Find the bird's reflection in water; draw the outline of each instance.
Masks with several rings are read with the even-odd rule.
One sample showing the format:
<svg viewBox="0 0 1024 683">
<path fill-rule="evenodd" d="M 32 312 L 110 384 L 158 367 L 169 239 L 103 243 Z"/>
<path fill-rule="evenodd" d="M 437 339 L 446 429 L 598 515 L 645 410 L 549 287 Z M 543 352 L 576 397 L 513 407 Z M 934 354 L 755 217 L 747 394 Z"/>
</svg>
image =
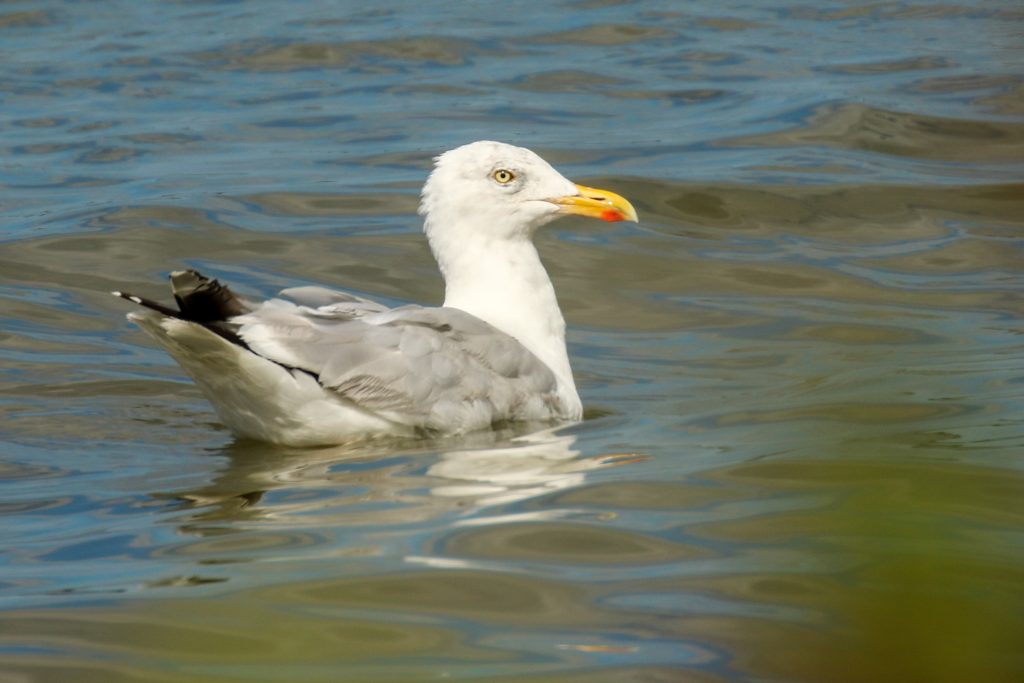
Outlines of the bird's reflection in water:
<svg viewBox="0 0 1024 683">
<path fill-rule="evenodd" d="M 515 437 L 500 445 L 478 448 L 469 448 L 442 452 L 437 462 L 430 466 L 427 473 L 440 481 L 431 488 L 431 494 L 441 498 L 476 501 L 477 505 L 494 505 L 521 500 L 557 490 L 581 485 L 587 471 L 614 463 L 621 456 L 615 455 L 585 458 L 580 458 L 580 451 L 575 448 L 577 437 L 573 434 L 560 434 L 554 429 L 547 429 Z"/>
<path fill-rule="evenodd" d="M 502 505 L 582 484 L 587 472 L 636 459 L 632 453 L 582 457 L 576 446 L 577 435 L 555 428 L 536 429 L 523 427 L 435 440 L 389 439 L 317 449 L 299 449 L 239 441 L 214 452 L 228 461 L 208 485 L 192 490 L 161 494 L 182 501 L 190 513 L 181 530 L 198 534 L 230 532 L 230 525 L 258 521 L 283 524 L 336 524 L 350 526 L 409 524 L 448 515 L 467 516 L 493 505 Z"/>
</svg>

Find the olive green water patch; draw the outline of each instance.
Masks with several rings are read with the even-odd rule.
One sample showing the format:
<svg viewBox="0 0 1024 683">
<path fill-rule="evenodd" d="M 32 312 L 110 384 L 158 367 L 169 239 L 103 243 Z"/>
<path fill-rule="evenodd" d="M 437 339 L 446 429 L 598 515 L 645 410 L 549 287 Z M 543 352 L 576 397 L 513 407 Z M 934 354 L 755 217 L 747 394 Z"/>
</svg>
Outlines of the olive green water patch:
<svg viewBox="0 0 1024 683">
<path fill-rule="evenodd" d="M 218 50 L 201 53 L 195 56 L 202 61 L 227 68 L 257 71 L 281 71 L 316 68 L 357 68 L 364 66 L 378 71 L 395 69 L 402 65 L 417 65 L 434 64 L 452 67 L 466 64 L 476 58 L 487 55 L 497 55 L 505 52 L 493 44 L 487 46 L 459 38 L 426 36 L 411 36 L 400 39 L 359 40 L 335 43 L 292 43 L 284 45 L 262 44 L 258 42 L 227 45 Z"/>
<path fill-rule="evenodd" d="M 675 37 L 673 32 L 660 28 L 638 24 L 594 24 L 587 27 L 539 35 L 529 38 L 527 42 L 542 44 L 573 44 L 589 46 L 606 47 L 648 42 L 654 40 L 663 40 Z"/>
<path fill-rule="evenodd" d="M 409 215 L 412 222 L 419 200 L 413 196 L 399 193 L 387 194 L 381 193 L 377 194 L 339 195 L 304 193 L 275 192 L 243 196 L 238 200 L 257 205 L 264 211 L 278 215 L 299 216 L 352 216 Z"/>
<path fill-rule="evenodd" d="M 636 198 L 641 213 L 657 224 L 656 230 L 719 239 L 732 233 L 763 237 L 793 234 L 844 244 L 865 244 L 940 237 L 949 234 L 948 221 L 960 221 L 968 232 L 994 227 L 1019 228 L 1024 214 L 1024 184 L 987 184 L 933 187 L 893 185 L 763 186 L 714 185 L 646 180 L 640 186 L 635 180 L 623 179 L 620 192 Z M 661 224 L 657 219 L 662 217 L 670 221 L 669 225 Z"/>
<path fill-rule="evenodd" d="M 524 524 L 504 524 L 467 530 L 450 536 L 445 543 L 445 553 L 457 557 L 525 562 L 560 563 L 587 565 L 628 565 L 632 566 L 679 561 L 684 558 L 706 555 L 705 550 L 667 541 L 653 536 L 596 525 L 585 525 L 548 522 L 542 525 Z"/>
<path fill-rule="evenodd" d="M 824 67 L 820 69 L 831 73 L 857 75 L 883 73 L 893 73 L 907 71 L 931 70 L 947 68 L 950 64 L 949 60 L 941 57 L 929 56 L 919 56 L 905 59 L 879 61 L 875 62 L 844 64 Z"/>
<path fill-rule="evenodd" d="M 0 14 L 0 29 L 15 28 L 36 28 L 48 26 L 54 23 L 54 18 L 51 12 L 40 10 L 27 10 Z"/>
<path fill-rule="evenodd" d="M 983 272 L 996 273 L 1000 271 L 1010 274 L 1019 274 L 1024 260 L 1024 244 L 1008 239 L 985 239 L 981 237 L 966 237 L 956 241 L 909 253 L 884 258 L 864 259 L 860 263 L 876 268 L 911 274 L 947 274 L 951 275 Z M 988 231 L 975 231 L 983 234 Z M 1005 235 L 1009 237 L 1008 230 Z"/>
<path fill-rule="evenodd" d="M 918 113 L 890 111 L 857 104 L 842 104 L 821 106 L 805 125 L 799 128 L 761 135 L 734 138 L 727 143 L 732 146 L 778 146 L 819 145 L 905 157 L 967 162 L 1012 162 L 1024 158 L 1024 124 L 1013 122 L 955 119 Z"/>
<path fill-rule="evenodd" d="M 656 510 L 685 510 L 734 499 L 738 490 L 712 486 L 698 485 L 679 482 L 661 482 L 623 481 L 612 484 L 590 484 L 577 487 L 554 497 L 553 502 L 567 507 L 582 506 L 601 509 Z"/>
<path fill-rule="evenodd" d="M 552 93 L 569 91 L 578 92 L 607 92 L 610 86 L 621 86 L 631 82 L 595 72 L 579 70 L 555 70 L 530 74 L 507 83 L 508 87 L 541 93 Z"/>
<path fill-rule="evenodd" d="M 863 424 L 901 423 L 956 416 L 967 408 L 948 403 L 943 404 L 870 402 L 872 403 L 844 403 L 813 405 L 802 405 L 787 409 L 729 413 L 716 419 L 717 424 L 722 425 L 800 421 L 805 420 L 821 420 Z"/>
</svg>

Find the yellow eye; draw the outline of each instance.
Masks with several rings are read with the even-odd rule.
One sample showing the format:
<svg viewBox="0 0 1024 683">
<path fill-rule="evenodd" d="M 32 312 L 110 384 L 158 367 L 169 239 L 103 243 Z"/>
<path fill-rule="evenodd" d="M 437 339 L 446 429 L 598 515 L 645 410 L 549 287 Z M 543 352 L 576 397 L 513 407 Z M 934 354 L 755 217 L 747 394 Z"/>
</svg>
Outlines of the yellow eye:
<svg viewBox="0 0 1024 683">
<path fill-rule="evenodd" d="M 515 174 L 506 169 L 497 169 L 492 174 L 492 178 L 497 182 L 503 185 L 505 185 L 511 182 L 515 179 Z"/>
</svg>

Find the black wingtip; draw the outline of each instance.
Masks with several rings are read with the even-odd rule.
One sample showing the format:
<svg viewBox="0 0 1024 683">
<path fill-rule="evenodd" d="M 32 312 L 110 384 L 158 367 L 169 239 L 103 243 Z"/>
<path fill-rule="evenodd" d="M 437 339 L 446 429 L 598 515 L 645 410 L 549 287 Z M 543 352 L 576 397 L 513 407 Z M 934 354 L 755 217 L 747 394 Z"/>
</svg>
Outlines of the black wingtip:
<svg viewBox="0 0 1024 683">
<path fill-rule="evenodd" d="M 228 318 L 247 312 L 252 306 L 215 280 L 191 271 L 177 271 L 171 274 L 172 287 L 180 310 L 173 309 L 160 303 L 122 291 L 112 291 L 112 295 L 160 313 L 165 316 L 198 324 L 232 343 L 249 348 L 237 333 Z"/>
<path fill-rule="evenodd" d="M 194 270 L 171 272 L 170 279 L 175 299 L 180 309 L 180 317 L 197 322 L 206 323 L 227 320 L 232 317 L 246 313 L 250 307 L 245 301 L 215 279 L 209 278 Z"/>
<path fill-rule="evenodd" d="M 246 313 L 251 309 L 251 305 L 215 279 L 209 278 L 193 270 L 171 272 L 170 278 L 175 300 L 179 308 L 175 309 L 161 303 L 121 291 L 112 291 L 112 295 L 171 317 L 207 325 L 228 320 L 232 317 Z"/>
<path fill-rule="evenodd" d="M 111 294 L 117 297 L 156 311 L 164 315 L 178 318 L 181 317 L 181 312 L 170 308 L 157 302 L 125 292 L 117 291 L 112 291 Z"/>
</svg>

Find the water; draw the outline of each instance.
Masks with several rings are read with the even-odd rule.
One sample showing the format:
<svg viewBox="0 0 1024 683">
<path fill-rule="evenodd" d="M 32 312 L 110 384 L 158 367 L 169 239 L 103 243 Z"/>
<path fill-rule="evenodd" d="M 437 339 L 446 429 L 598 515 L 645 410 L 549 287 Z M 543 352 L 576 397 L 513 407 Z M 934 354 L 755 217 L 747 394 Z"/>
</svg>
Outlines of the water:
<svg viewBox="0 0 1024 683">
<path fill-rule="evenodd" d="M 666 2 L 338 3 L 11 2 L 0 5 L 0 264 L 3 456 L 0 460 L 0 679 L 7 681 L 747 681 L 1012 681 L 1024 676 L 1022 255 L 1024 143 L 1023 15 L 1017 3 Z M 557 430 L 302 451 L 233 441 L 182 372 L 126 321 L 112 288 L 165 298 L 165 273 L 189 265 L 216 274 L 252 296 L 311 282 L 347 288 L 390 302 L 438 301 L 441 285 L 412 213 L 432 154 L 480 137 L 531 146 L 574 179 L 620 191 L 639 208 L 640 226 L 563 219 L 538 238 L 571 328 L 570 348 L 589 419 Z"/>
</svg>

